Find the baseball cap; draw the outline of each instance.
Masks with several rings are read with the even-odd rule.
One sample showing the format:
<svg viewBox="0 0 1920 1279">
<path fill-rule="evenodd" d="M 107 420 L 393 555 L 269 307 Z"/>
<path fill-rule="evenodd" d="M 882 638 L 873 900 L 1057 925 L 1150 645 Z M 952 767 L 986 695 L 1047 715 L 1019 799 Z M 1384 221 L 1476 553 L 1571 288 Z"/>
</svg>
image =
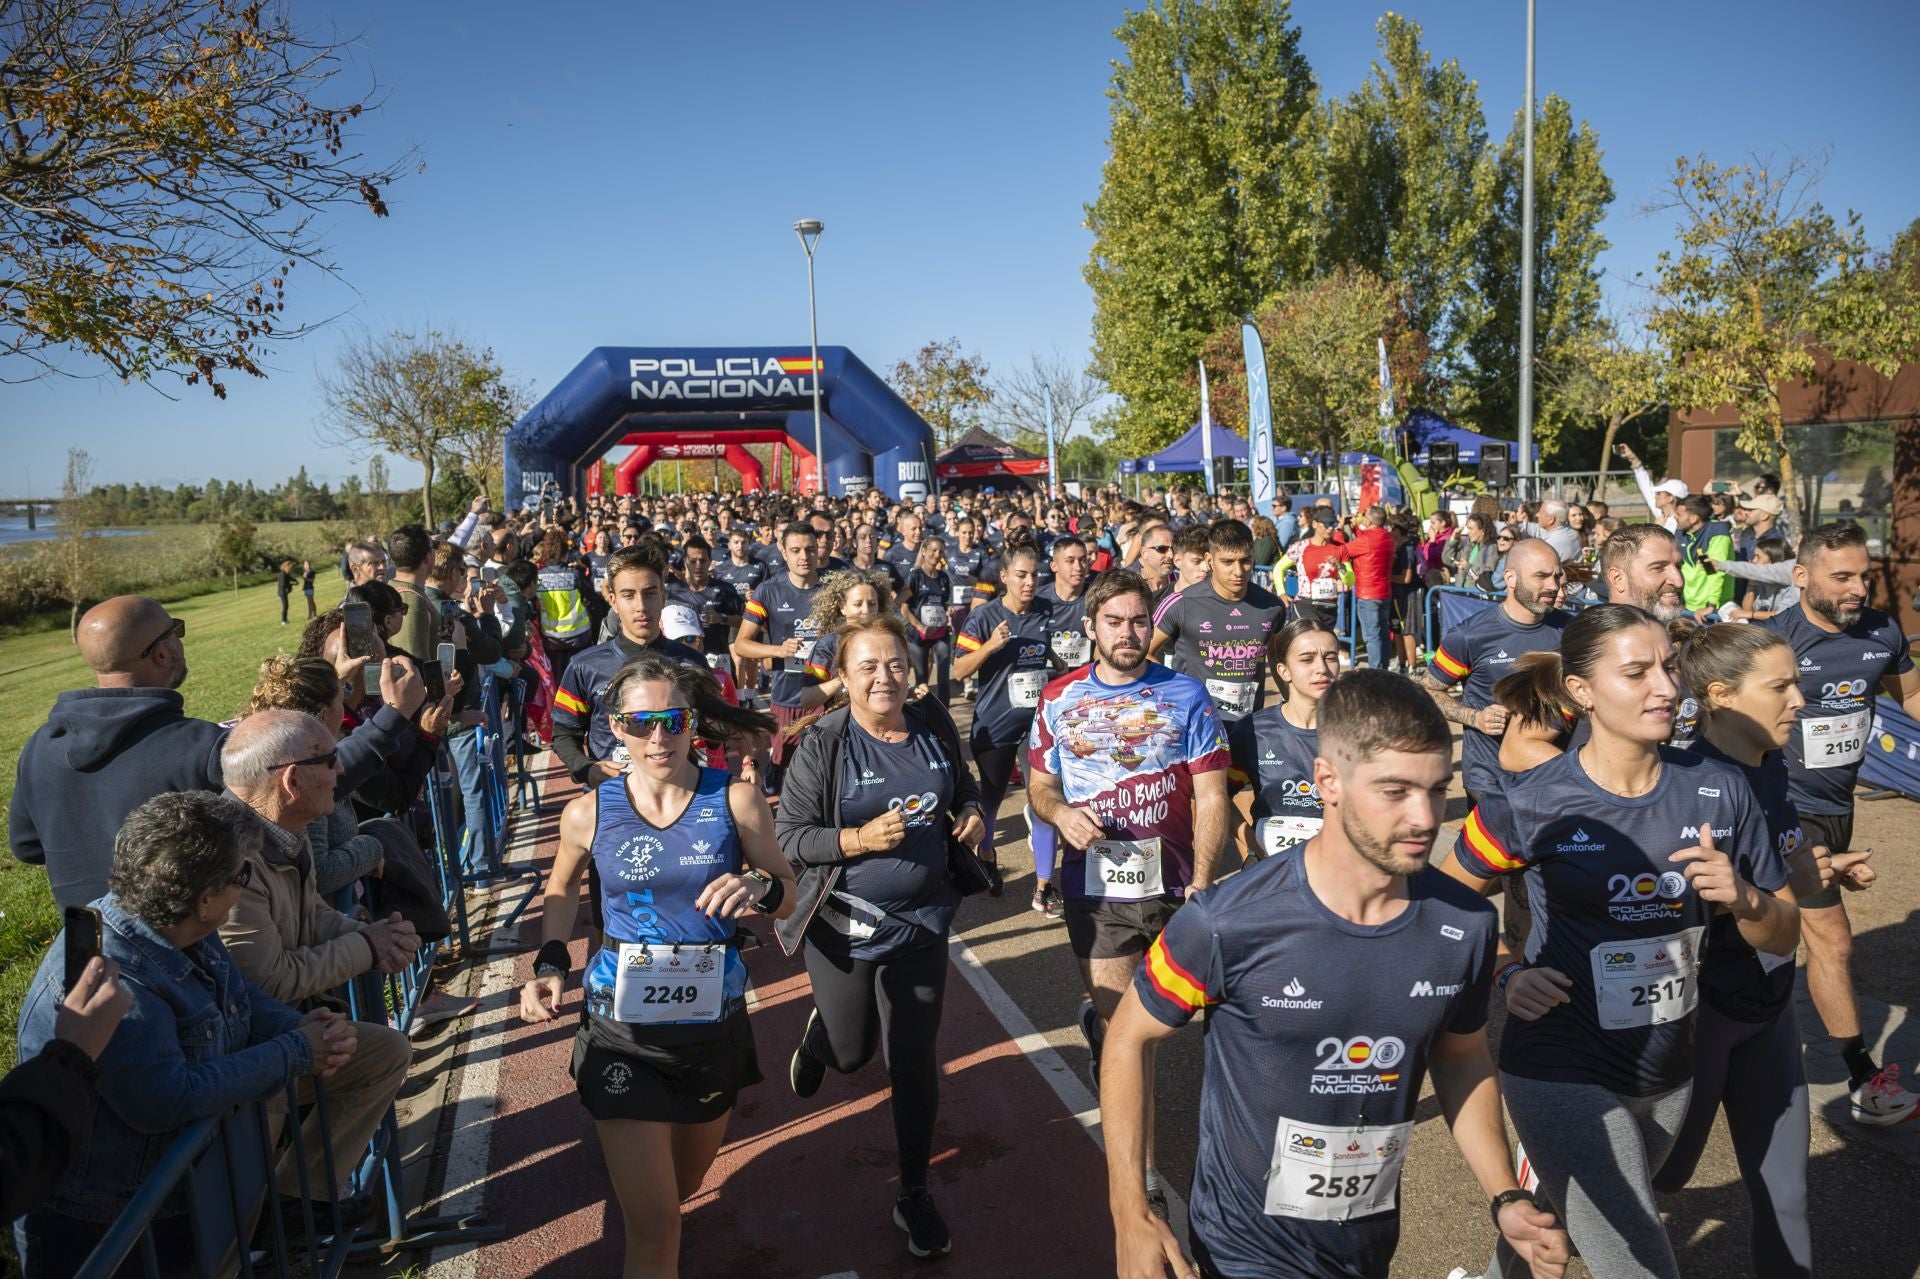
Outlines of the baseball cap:
<svg viewBox="0 0 1920 1279">
<path fill-rule="evenodd" d="M 1653 492 L 1658 493 L 1665 493 L 1677 499 L 1690 496 L 1690 490 L 1687 484 L 1677 479 L 1668 478 L 1653 486 Z"/>
<path fill-rule="evenodd" d="M 1761 494 L 1749 497 L 1744 497 L 1737 503 L 1740 509 L 1758 510 L 1776 517 L 1784 512 L 1784 504 L 1778 496 L 1771 494 Z"/>
<path fill-rule="evenodd" d="M 670 604 L 662 610 L 660 627 L 662 634 L 670 640 L 682 640 L 702 635 L 703 631 L 696 613 L 691 607 L 683 604 Z"/>
</svg>

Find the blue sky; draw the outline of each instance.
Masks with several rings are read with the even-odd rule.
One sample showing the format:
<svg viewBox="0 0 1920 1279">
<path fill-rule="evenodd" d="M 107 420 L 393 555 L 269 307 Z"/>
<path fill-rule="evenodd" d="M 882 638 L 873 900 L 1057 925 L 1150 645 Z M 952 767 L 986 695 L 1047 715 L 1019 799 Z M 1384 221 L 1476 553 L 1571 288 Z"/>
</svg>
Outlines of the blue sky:
<svg viewBox="0 0 1920 1279">
<path fill-rule="evenodd" d="M 847 345 L 878 370 L 930 339 L 954 336 L 998 367 L 1022 364 L 1033 351 L 1086 352 L 1092 303 L 1080 273 L 1090 246 L 1081 206 L 1096 196 L 1107 122 L 1106 88 L 1122 3 L 1100 0 L 774 4 L 301 3 L 303 18 L 355 36 L 360 69 L 377 73 L 388 99 L 358 137 L 373 156 L 417 148 L 426 170 L 390 188 L 391 219 L 344 214 L 328 237 L 346 284 L 295 275 L 290 312 L 341 319 L 275 355 L 271 380 L 232 379 L 227 401 L 165 383 L 180 399 L 110 381 L 53 379 L 0 389 L 0 432 L 11 446 L 0 495 L 53 488 L 69 445 L 91 450 L 103 481 L 278 480 L 303 463 L 317 480 L 359 470 L 357 459 L 315 441 L 315 372 L 356 329 L 441 326 L 493 347 L 513 373 L 544 391 L 596 344 L 802 344 L 806 337 L 805 261 L 790 226 L 805 215 L 827 222 L 818 260 L 821 341 Z M 1736 161 L 1753 151 L 1832 150 L 1822 194 L 1831 207 L 1858 209 L 1877 244 L 1920 213 L 1919 112 L 1910 87 L 1920 8 L 1908 0 L 1831 0 L 1814 10 L 1773 0 L 1586 3 L 1540 0 L 1538 90 L 1560 92 L 1598 131 L 1618 194 L 1607 221 L 1609 273 L 1627 280 L 1671 241 L 1671 221 L 1637 213 L 1679 153 Z M 1477 78 L 1492 135 L 1503 137 L 1523 97 L 1523 0 L 1416 0 L 1401 6 L 1425 27 L 1427 47 Z M 1347 92 L 1367 73 L 1379 9 L 1347 0 L 1297 0 L 1292 11 L 1323 92 Z"/>
</svg>

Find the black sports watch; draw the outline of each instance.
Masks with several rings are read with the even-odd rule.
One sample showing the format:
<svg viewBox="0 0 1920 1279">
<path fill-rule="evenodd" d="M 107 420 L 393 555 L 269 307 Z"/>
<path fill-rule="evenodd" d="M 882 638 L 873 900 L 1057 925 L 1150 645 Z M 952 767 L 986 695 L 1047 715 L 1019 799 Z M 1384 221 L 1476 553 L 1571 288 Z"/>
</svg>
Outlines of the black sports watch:
<svg viewBox="0 0 1920 1279">
<path fill-rule="evenodd" d="M 1497 1232 L 1499 1228 L 1499 1212 L 1508 1204 L 1522 1199 L 1538 1209 L 1538 1202 L 1531 1191 L 1517 1187 L 1501 1192 L 1492 1198 L 1490 1205 L 1490 1215 Z"/>
</svg>

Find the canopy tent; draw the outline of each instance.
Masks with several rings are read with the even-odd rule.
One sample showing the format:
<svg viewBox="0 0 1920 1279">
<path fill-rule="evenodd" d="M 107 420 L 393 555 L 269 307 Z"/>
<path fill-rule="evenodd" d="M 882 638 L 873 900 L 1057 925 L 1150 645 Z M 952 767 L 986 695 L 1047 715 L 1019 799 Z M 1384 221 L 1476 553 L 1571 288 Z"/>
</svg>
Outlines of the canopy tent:
<svg viewBox="0 0 1920 1279">
<path fill-rule="evenodd" d="M 1161 450 L 1144 458 L 1122 460 L 1120 467 L 1122 474 L 1155 473 L 1196 473 L 1202 471 L 1204 464 L 1202 437 L 1203 424 L 1197 422 L 1190 430 Z M 1237 471 L 1248 467 L 1249 448 L 1247 440 L 1215 422 L 1210 430 L 1213 457 L 1233 459 Z M 1294 468 L 1310 465 L 1293 449 L 1278 447 L 1275 453 L 1275 465 L 1279 468 Z"/>
<path fill-rule="evenodd" d="M 1448 422 L 1436 414 L 1416 409 L 1407 416 L 1399 429 L 1405 456 L 1416 465 L 1424 466 L 1428 459 L 1428 445 L 1437 442 L 1450 442 L 1458 446 L 1458 463 L 1462 466 L 1477 465 L 1483 448 L 1505 448 L 1510 461 L 1517 457 L 1518 449 L 1514 441 L 1486 436 Z M 1534 445 L 1534 461 L 1538 463 L 1539 447 Z"/>
<path fill-rule="evenodd" d="M 1048 471 L 1047 461 L 977 427 L 935 458 L 935 475 L 945 489 L 972 489 L 1011 482 L 1032 489 L 1042 488 Z"/>
</svg>

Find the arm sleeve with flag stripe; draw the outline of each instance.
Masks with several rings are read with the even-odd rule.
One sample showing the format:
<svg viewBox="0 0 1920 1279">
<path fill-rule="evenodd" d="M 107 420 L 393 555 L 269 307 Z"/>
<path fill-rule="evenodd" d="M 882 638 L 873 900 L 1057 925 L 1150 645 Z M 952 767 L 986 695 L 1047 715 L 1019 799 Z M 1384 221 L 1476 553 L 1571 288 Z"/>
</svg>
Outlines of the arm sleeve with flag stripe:
<svg viewBox="0 0 1920 1279">
<path fill-rule="evenodd" d="M 1217 943 L 1207 913 L 1207 892 L 1190 896 L 1152 944 L 1134 975 L 1134 988 L 1145 1008 L 1159 1021 L 1175 1028 L 1186 1024 L 1199 1009 L 1224 998 Z"/>
<path fill-rule="evenodd" d="M 1429 677 L 1442 687 L 1449 687 L 1467 678 L 1473 667 L 1471 638 L 1457 629 L 1437 646 L 1429 666 Z"/>
<path fill-rule="evenodd" d="M 1504 792 L 1491 791 L 1481 798 L 1468 817 L 1456 839 L 1454 852 L 1464 869 L 1483 879 L 1524 869 L 1530 862 L 1512 808 Z"/>
</svg>

